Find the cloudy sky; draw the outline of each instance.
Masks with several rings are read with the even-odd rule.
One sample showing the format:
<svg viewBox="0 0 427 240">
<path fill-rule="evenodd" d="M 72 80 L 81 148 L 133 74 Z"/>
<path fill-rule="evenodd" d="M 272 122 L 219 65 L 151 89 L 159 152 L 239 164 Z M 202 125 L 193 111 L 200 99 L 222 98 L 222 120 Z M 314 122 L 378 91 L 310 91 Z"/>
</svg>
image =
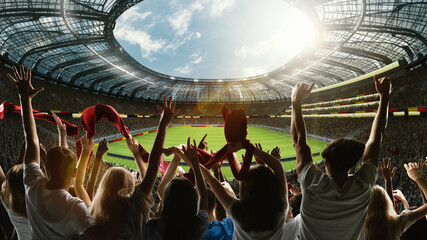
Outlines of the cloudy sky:
<svg viewBox="0 0 427 240">
<path fill-rule="evenodd" d="M 307 44 L 311 41 L 313 29 L 309 19 L 298 10 L 282 0 L 146 0 L 128 10 L 119 17 L 114 32 L 116 38 L 123 47 L 136 59 L 142 64 L 158 72 L 175 76 L 198 78 L 222 78 L 245 77 L 266 73 L 279 67 L 291 59 Z"/>
</svg>

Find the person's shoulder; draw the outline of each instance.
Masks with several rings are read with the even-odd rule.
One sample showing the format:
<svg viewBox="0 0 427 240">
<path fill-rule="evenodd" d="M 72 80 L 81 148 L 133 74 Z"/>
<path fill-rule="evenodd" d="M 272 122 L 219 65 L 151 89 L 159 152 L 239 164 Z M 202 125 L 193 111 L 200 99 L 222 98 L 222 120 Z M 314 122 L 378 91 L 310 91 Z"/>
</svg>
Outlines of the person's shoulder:
<svg viewBox="0 0 427 240">
<path fill-rule="evenodd" d="M 153 201 L 147 196 L 146 196 L 138 186 L 135 186 L 134 192 L 127 198 L 128 209 L 134 213 L 132 214 L 137 214 L 137 215 L 141 213 L 146 214 L 148 214 L 149 211 L 151 206 L 153 205 Z"/>
<path fill-rule="evenodd" d="M 25 179 L 25 175 L 31 174 L 34 173 L 40 173 L 38 172 L 42 173 L 42 172 L 40 167 L 41 166 L 34 162 L 30 162 L 32 163 L 24 164 L 23 171 L 24 169 L 24 177 Z"/>
<path fill-rule="evenodd" d="M 23 166 L 25 172 L 25 170 L 29 171 L 27 170 L 37 169 L 41 169 L 39 164 L 38 164 L 35 162 L 32 162 L 28 163 L 24 163 Z"/>
<path fill-rule="evenodd" d="M 306 164 L 298 175 L 298 182 L 300 182 L 304 189 L 308 189 L 306 188 L 311 185 L 313 182 L 317 182 L 321 181 L 324 177 L 329 177 L 321 170 L 312 162 L 311 162 L 307 164 Z"/>
<path fill-rule="evenodd" d="M 145 227 L 146 231 L 147 229 L 153 231 L 153 229 L 155 229 L 159 227 L 160 225 L 164 225 L 164 223 L 163 219 L 159 218 L 153 218 L 155 219 L 151 219 L 146 223 Z"/>
<path fill-rule="evenodd" d="M 129 200 L 132 202 L 141 202 L 141 200 L 143 204 L 147 204 L 151 205 L 152 204 L 152 200 L 151 200 L 144 194 L 139 186 L 140 185 L 136 185 L 132 194 L 130 195 Z"/>
<path fill-rule="evenodd" d="M 367 161 L 369 162 L 364 162 L 361 166 L 356 172 L 353 176 L 353 178 L 366 183 L 366 182 L 370 184 L 370 185 L 374 184 L 378 175 L 378 170 L 377 166 L 373 164 L 374 163 Z"/>
<path fill-rule="evenodd" d="M 234 197 L 226 210 L 227 214 L 231 216 L 231 210 L 235 204 L 239 202 L 240 201 L 239 199 Z"/>
<path fill-rule="evenodd" d="M 28 164 L 24 164 L 23 178 L 24 186 L 28 187 L 32 187 L 39 186 L 40 183 L 48 181 L 47 180 L 41 169 L 39 164 L 33 162 Z"/>
<path fill-rule="evenodd" d="M 413 211 L 408 209 L 403 210 L 399 215 L 398 215 L 400 223 L 401 222 L 406 222 L 408 221 L 411 214 L 413 214 Z"/>
<path fill-rule="evenodd" d="M 198 215 L 198 216 L 203 222 L 207 222 L 205 221 L 209 222 L 209 216 L 207 212 L 208 211 L 202 210 L 200 210 L 197 215 Z"/>
<path fill-rule="evenodd" d="M 85 204 L 84 201 L 77 197 L 72 196 L 70 193 L 63 189 L 60 189 L 56 190 L 49 190 L 51 191 L 55 191 L 54 195 L 53 192 L 51 195 L 58 203 L 59 204 L 63 205 L 66 208 L 70 208 L 71 211 L 72 211 L 76 208 L 80 208 L 86 211 L 88 211 L 88 209 Z M 71 210 L 72 207 L 73 210 Z"/>
<path fill-rule="evenodd" d="M 359 170 L 363 168 L 367 168 L 371 170 L 377 170 L 378 168 L 379 167 L 370 161 L 367 161 L 362 163 L 360 168 Z"/>
</svg>

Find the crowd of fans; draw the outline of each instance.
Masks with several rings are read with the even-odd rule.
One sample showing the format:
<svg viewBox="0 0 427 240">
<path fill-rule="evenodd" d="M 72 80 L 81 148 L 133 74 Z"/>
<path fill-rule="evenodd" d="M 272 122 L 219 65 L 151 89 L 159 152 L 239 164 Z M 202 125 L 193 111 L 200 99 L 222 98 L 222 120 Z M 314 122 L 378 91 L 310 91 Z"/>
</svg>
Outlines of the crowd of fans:
<svg viewBox="0 0 427 240">
<path fill-rule="evenodd" d="M 156 105 L 160 102 L 157 99 L 149 101 L 119 97 L 114 97 L 97 93 L 93 93 L 68 86 L 64 84 L 42 80 L 36 80 L 34 85 L 43 85 L 46 92 L 37 99 L 34 100 L 34 108 L 44 110 L 62 110 L 76 112 L 81 112 L 86 108 L 96 104 L 103 104 L 110 105 L 114 108 L 120 110 L 120 113 L 131 114 L 151 114 L 157 110 Z M 242 107 L 248 111 L 248 114 L 266 114 L 275 113 L 281 110 L 286 101 L 271 101 L 262 103 L 229 103 L 230 108 Z M 221 107 L 222 103 L 207 103 L 203 104 L 189 103 L 178 103 L 176 108 L 183 109 L 179 114 L 186 115 L 217 115 L 221 114 L 219 110 Z M 8 89 L 13 88 L 13 84 L 7 81 L 6 73 L 12 71 L 6 65 L 0 65 L 0 96 L 5 100 L 15 103 L 19 102 L 19 98 Z M 64 96 L 76 96 L 71 99 L 62 97 Z"/>
<path fill-rule="evenodd" d="M 421 67 L 409 72 L 393 81 L 393 86 L 395 90 L 393 92 L 393 96 L 390 101 L 390 106 L 395 108 L 402 107 L 406 107 L 413 106 L 411 107 L 423 106 L 427 106 L 427 83 L 425 80 L 427 73 L 426 67 Z"/>
<path fill-rule="evenodd" d="M 317 107 L 330 106 L 344 104 L 354 104 L 358 102 L 363 102 L 378 101 L 379 99 L 379 95 L 374 93 L 365 93 L 364 95 L 358 96 L 352 96 L 341 99 L 333 99 L 325 101 L 313 103 L 307 103 L 303 104 L 303 109 Z"/>
<path fill-rule="evenodd" d="M 242 118 L 248 124 L 287 129 L 291 134 L 297 157 L 297 169 L 285 173 L 280 158 L 280 149 L 274 149 L 270 154 L 251 144 L 242 134 L 242 125 L 231 120 L 225 123 L 227 146 L 217 152 L 234 160 L 234 152 L 243 148 L 248 151 L 242 166 L 229 159 L 235 179 L 228 181 L 222 175 L 220 162 L 211 164 L 216 155 L 208 160 L 203 158 L 205 144 L 202 140 L 198 145 L 191 140 L 179 146 L 164 146 L 168 125 L 224 125 L 222 117 L 196 118 L 176 118 L 179 106 L 181 113 L 202 114 L 220 105 L 192 106 L 190 111 L 184 109 L 192 104 L 176 105 L 167 99 L 156 111 L 154 103 L 130 104 L 128 99 L 113 99 L 76 90 L 76 99 L 61 98 L 69 89 L 52 83 L 40 82 L 45 88 L 43 94 L 37 94 L 39 90 L 31 87 L 23 70 L 13 77 L 19 93 L 18 99 L 12 82 L 1 81 L 0 93 L 4 100 L 22 104 L 24 114 L 8 114 L 0 123 L 2 133 L 1 146 L 0 197 L 12 224 L 8 224 L 3 213 L 0 236 L 15 239 L 258 239 L 378 239 L 378 232 L 386 239 L 398 239 L 415 222 L 426 221 L 427 208 L 423 197 L 427 192 L 427 183 L 423 174 L 424 160 L 418 160 L 426 155 L 427 123 L 423 117 L 390 118 L 386 129 L 388 100 L 393 104 L 406 104 L 393 99 L 416 89 L 401 87 L 389 95 L 390 79 L 384 78 L 375 81 L 379 96 L 376 118 L 302 118 L 302 100 L 309 96 L 312 86 L 298 84 L 292 95 L 292 118 Z M 92 159 L 93 139 L 85 134 L 79 119 L 58 115 L 65 120 L 80 127 L 81 136 L 67 137 L 65 127 L 57 121 L 57 126 L 40 120 L 34 121 L 31 112 L 32 107 L 42 109 L 65 109 L 79 112 L 93 104 L 109 104 L 121 112 L 150 114 L 157 113 L 159 117 L 141 118 L 125 118 L 124 123 L 132 130 L 158 127 L 156 139 L 150 154 L 144 155 L 135 139 L 130 135 L 126 136 L 126 142 L 138 166 L 138 171 L 102 162 L 102 157 L 108 150 L 108 142 L 102 141 Z M 309 147 L 305 140 L 307 134 L 337 139 L 329 144 L 322 154 L 324 161 L 313 165 Z M 387 216 L 387 221 L 380 227 L 375 219 L 386 216 L 372 210 L 376 205 L 396 207 L 397 212 Z M 97 137 L 117 134 L 117 127 L 102 120 L 96 127 Z M 182 159 L 193 169 L 188 174 L 178 169 L 178 164 Z M 81 140 L 82 148 L 77 164 L 74 145 L 75 140 Z M 239 118 L 238 111 L 229 113 L 215 108 L 215 114 L 229 114 L 230 119 Z M 262 105 L 246 104 L 248 114 L 260 110 Z M 252 158 L 252 153 L 258 165 L 247 169 L 245 161 Z M 162 161 L 162 154 L 175 156 L 169 164 Z M 413 80 L 420 91 L 425 91 L 425 82 Z M 381 163 L 378 181 L 378 159 L 390 159 L 388 164 Z M 268 113 L 280 110 L 280 105 L 262 110 Z M 427 225 L 419 225 L 425 227 L 408 230 L 408 234 L 425 230 Z M 408 100 L 408 105 L 426 102 Z M 321 217 L 330 213 L 330 221 Z M 342 139 L 351 136 L 358 140 Z M 325 208 L 335 205 L 336 209 Z M 231 110 L 238 105 L 230 105 Z M 350 170 L 354 175 L 346 175 Z M 376 183 L 386 188 L 376 187 Z M 158 176 L 159 169 L 163 176 Z"/>
</svg>

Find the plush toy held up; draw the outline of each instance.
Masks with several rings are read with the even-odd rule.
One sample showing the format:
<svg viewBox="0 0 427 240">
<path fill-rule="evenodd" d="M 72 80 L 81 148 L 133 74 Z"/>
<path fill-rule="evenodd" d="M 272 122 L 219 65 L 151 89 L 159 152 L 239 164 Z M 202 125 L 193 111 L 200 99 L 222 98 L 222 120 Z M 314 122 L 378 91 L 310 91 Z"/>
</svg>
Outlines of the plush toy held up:
<svg viewBox="0 0 427 240">
<path fill-rule="evenodd" d="M 253 155 L 254 147 L 250 142 L 250 141 L 246 139 L 247 135 L 247 119 L 245 110 L 241 108 L 230 111 L 224 104 L 221 109 L 221 112 L 225 123 L 224 130 L 225 137 L 228 143 L 207 161 L 199 158 L 201 164 L 203 164 L 206 168 L 210 169 L 219 162 L 224 160 L 226 156 L 227 158 L 231 169 L 234 176 L 237 180 L 243 180 L 245 176 L 249 169 Z M 243 163 L 240 168 L 238 160 L 233 157 L 233 153 L 228 151 L 236 146 L 241 146 L 246 149 L 246 153 L 244 158 Z M 193 180 L 192 173 L 187 173 L 185 176 L 191 180 Z"/>
</svg>

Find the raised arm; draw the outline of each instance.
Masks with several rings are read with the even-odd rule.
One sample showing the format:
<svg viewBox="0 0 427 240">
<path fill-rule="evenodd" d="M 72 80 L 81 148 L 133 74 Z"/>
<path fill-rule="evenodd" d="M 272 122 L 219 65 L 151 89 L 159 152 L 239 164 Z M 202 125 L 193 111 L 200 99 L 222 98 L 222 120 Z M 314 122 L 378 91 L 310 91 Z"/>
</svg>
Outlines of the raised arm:
<svg viewBox="0 0 427 240">
<path fill-rule="evenodd" d="M 221 169 L 222 163 L 223 162 L 219 162 L 211 168 L 214 174 L 215 178 L 216 178 L 222 183 L 223 187 L 226 187 L 225 184 L 228 184 L 227 187 L 229 187 L 229 184 L 226 181 Z M 217 204 L 215 208 L 215 216 L 217 221 L 221 221 L 228 216 L 226 214 L 226 210 L 224 207 L 218 199 L 216 199 L 216 202 Z M 233 191 L 234 197 L 235 195 Z"/>
<path fill-rule="evenodd" d="M 284 171 L 283 166 L 279 159 L 267 153 L 260 149 L 256 148 L 254 150 L 254 155 L 256 156 L 268 166 L 272 169 L 275 175 L 276 181 L 277 181 L 279 186 L 285 186 L 279 188 L 280 194 L 283 198 L 288 199 L 288 191 L 287 187 L 286 176 Z"/>
<path fill-rule="evenodd" d="M 2 185 L 3 183 L 6 179 L 6 177 L 3 170 L 1 166 L 0 167 L 0 189 L 2 189 Z"/>
<path fill-rule="evenodd" d="M 415 181 L 424 194 L 426 194 L 427 192 L 427 182 L 424 178 L 423 180 L 423 174 L 424 162 L 421 158 L 417 163 L 412 163 L 404 164 L 404 166 L 407 171 L 408 177 Z M 413 220 L 417 220 L 422 217 L 426 215 L 427 215 L 427 204 L 424 204 L 424 205 L 414 210 L 413 209 L 413 214 L 410 215 L 410 221 Z"/>
<path fill-rule="evenodd" d="M 82 150 L 78 164 L 77 168 L 77 172 L 74 184 L 74 189 L 77 196 L 78 197 L 83 200 L 86 206 L 90 207 L 92 202 L 90 197 L 89 196 L 89 195 L 84 187 L 84 181 L 86 172 L 86 168 L 92 151 L 94 146 L 93 138 L 89 138 L 86 134 L 79 140 L 81 140 L 82 146 Z"/>
<path fill-rule="evenodd" d="M 178 166 L 181 159 L 181 157 L 178 153 L 177 151 L 181 151 L 179 149 L 175 147 L 170 147 L 172 148 L 165 149 L 165 151 L 164 151 L 166 155 L 174 154 L 173 158 L 170 163 L 158 187 L 158 195 L 161 200 L 165 199 L 164 198 L 166 188 L 169 182 L 173 179 L 176 174 L 176 170 Z"/>
<path fill-rule="evenodd" d="M 52 114 L 56 123 L 57 128 L 59 136 L 59 146 L 67 147 L 68 148 L 67 138 L 67 134 L 66 125 L 63 123 L 61 121 L 56 114 L 52 112 Z"/>
<path fill-rule="evenodd" d="M 175 111 L 175 107 L 176 103 L 172 103 L 172 97 L 170 97 L 169 102 L 166 101 L 166 97 L 164 97 L 164 102 L 163 107 L 157 106 L 161 113 L 160 120 L 156 137 L 151 151 L 149 156 L 149 160 L 147 170 L 142 182 L 139 186 L 144 194 L 147 196 L 150 194 L 155 182 L 160 164 L 161 160 L 162 151 L 166 135 L 167 128 L 170 123 L 173 119 L 175 115 L 179 112 L 179 110 Z"/>
<path fill-rule="evenodd" d="M 213 170 L 214 175 L 220 182 L 224 182 L 225 180 L 225 178 L 223 174 L 221 169 L 222 165 L 222 162 L 218 162 L 217 164 L 212 167 L 212 172 Z"/>
<path fill-rule="evenodd" d="M 297 174 L 299 174 L 306 164 L 313 162 L 311 150 L 307 142 L 307 136 L 306 129 L 302 113 L 302 100 L 309 95 L 311 91 L 314 86 L 314 83 L 309 86 L 303 82 L 303 84 L 299 83 L 293 89 L 291 98 L 292 100 L 292 105 L 291 128 L 291 134 L 293 142 L 294 147 L 296 152 L 296 166 Z"/>
<path fill-rule="evenodd" d="M 404 206 L 405 210 L 409 210 L 409 205 L 405 197 L 402 192 L 398 189 L 397 189 L 393 191 L 393 195 L 394 197 L 402 202 Z"/>
<path fill-rule="evenodd" d="M 102 158 L 105 153 L 109 150 L 108 142 L 105 138 L 99 143 L 95 157 L 95 159 L 87 186 L 87 192 L 91 200 L 93 197 L 95 193 L 95 187 L 99 174 L 100 167 L 102 162 Z"/>
<path fill-rule="evenodd" d="M 378 165 L 379 157 L 380 147 L 388 116 L 389 97 L 391 85 L 391 81 L 389 78 L 385 77 L 378 79 L 377 76 L 374 76 L 375 85 L 376 89 L 380 96 L 380 101 L 376 116 L 373 122 L 369 139 L 367 140 L 365 151 L 362 160 L 363 163 L 370 162 L 376 166 Z"/>
<path fill-rule="evenodd" d="M 208 144 L 205 140 L 207 136 L 207 134 L 205 134 L 203 138 L 201 140 L 198 145 L 198 148 L 202 150 L 208 151 Z"/>
<path fill-rule="evenodd" d="M 202 165 L 201 164 L 200 168 L 203 175 L 206 180 L 209 184 L 212 190 L 217 198 L 221 203 L 224 207 L 226 209 L 228 209 L 232 201 L 235 196 L 233 196 L 225 190 L 220 181 L 217 179 L 215 177 L 209 170 Z"/>
<path fill-rule="evenodd" d="M 379 164 L 379 169 L 381 172 L 383 176 L 385 183 L 385 187 L 386 191 L 393 203 L 394 203 L 393 198 L 393 192 L 392 179 L 397 168 L 395 166 L 391 171 L 390 164 L 390 160 L 389 158 L 387 164 L 384 158 Z"/>
<path fill-rule="evenodd" d="M 187 154 L 188 158 L 191 163 L 195 178 L 195 184 L 197 189 L 199 202 L 198 205 L 198 211 L 203 210 L 207 212 L 208 212 L 208 194 L 205 181 L 201 172 L 200 167 L 198 154 L 197 150 L 197 146 L 195 141 L 193 138 L 193 144 L 190 144 L 190 138 L 188 138 L 187 145 Z"/>
<path fill-rule="evenodd" d="M 139 172 L 140 173 L 140 177 L 141 179 L 145 176 L 147 168 L 144 163 L 139 151 L 139 144 L 137 140 L 131 135 L 130 135 L 126 138 L 126 142 L 129 149 L 133 155 Z"/>
<path fill-rule="evenodd" d="M 20 64 L 20 74 L 14 65 L 13 68 L 15 78 L 8 74 L 7 75 L 10 80 L 13 81 L 18 89 L 22 109 L 21 112 L 23 125 L 26 145 L 26 150 L 25 155 L 24 164 L 29 164 L 34 162 L 40 165 L 40 156 L 39 143 L 34 116 L 33 117 L 32 99 L 37 93 L 43 90 L 43 88 L 39 88 L 35 89 L 32 85 L 31 80 L 31 71 L 28 67 L 26 75 L 25 73 L 24 66 Z"/>
</svg>

